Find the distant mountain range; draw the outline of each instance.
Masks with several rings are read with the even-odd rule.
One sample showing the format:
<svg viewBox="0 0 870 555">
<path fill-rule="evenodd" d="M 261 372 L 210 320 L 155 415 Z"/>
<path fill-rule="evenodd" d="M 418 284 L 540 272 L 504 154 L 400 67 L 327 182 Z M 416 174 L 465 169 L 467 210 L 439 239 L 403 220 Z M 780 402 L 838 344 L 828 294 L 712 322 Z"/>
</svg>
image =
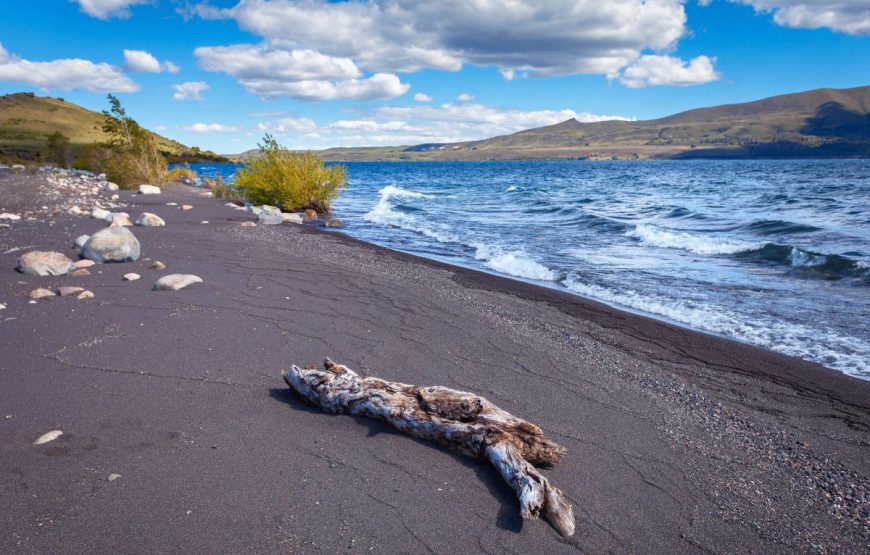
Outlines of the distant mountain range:
<svg viewBox="0 0 870 555">
<path fill-rule="evenodd" d="M 798 157 L 870 157 L 870 86 L 849 89 L 821 89 L 772 97 L 752 102 L 696 109 L 654 120 L 640 121 L 614 120 L 583 124 L 573 119 L 557 124 L 478 141 L 393 147 L 351 148 L 335 148 L 319 152 L 325 159 L 338 161 L 391 160 L 494 160 L 517 159 L 632 159 Z"/>
<path fill-rule="evenodd" d="M 0 159 L 8 161 L 39 161 L 45 147 L 47 135 L 57 131 L 69 137 L 71 146 L 74 152 L 87 144 L 103 141 L 107 138 L 102 130 L 103 114 L 88 110 L 59 98 L 40 97 L 30 93 L 16 93 L 0 96 Z M 185 145 L 151 132 L 157 140 L 159 148 L 170 161 L 220 161 L 225 159 L 216 154 Z"/>
</svg>

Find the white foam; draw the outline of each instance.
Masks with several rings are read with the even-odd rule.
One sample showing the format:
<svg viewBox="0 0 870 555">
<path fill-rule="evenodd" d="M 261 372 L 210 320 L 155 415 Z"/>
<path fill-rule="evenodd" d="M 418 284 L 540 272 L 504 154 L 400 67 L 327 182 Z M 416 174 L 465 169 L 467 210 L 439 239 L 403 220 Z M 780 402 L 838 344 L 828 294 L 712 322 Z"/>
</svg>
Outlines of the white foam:
<svg viewBox="0 0 870 555">
<path fill-rule="evenodd" d="M 822 255 L 817 255 L 806 252 L 796 247 L 792 247 L 790 254 L 790 264 L 794 267 L 810 267 L 822 265 L 826 263 L 826 257 Z"/>
<path fill-rule="evenodd" d="M 493 270 L 509 275 L 522 278 L 543 281 L 552 281 L 556 280 L 556 274 L 552 270 L 528 257 L 523 251 L 514 251 L 493 256 L 484 259 L 484 265 Z"/>
<path fill-rule="evenodd" d="M 732 254 L 761 248 L 764 244 L 725 239 L 718 239 L 692 234 L 686 232 L 663 229 L 650 224 L 638 224 L 635 228 L 626 231 L 625 236 L 639 239 L 642 245 L 652 247 L 678 249 L 704 255 L 723 254 Z"/>
<path fill-rule="evenodd" d="M 705 303 L 666 298 L 658 298 L 629 289 L 615 290 L 597 285 L 585 283 L 574 277 L 568 277 L 561 282 L 564 286 L 575 293 L 611 304 L 667 318 L 700 330 L 719 334 L 786 354 L 817 362 L 829 367 L 866 379 L 870 376 L 870 343 L 857 338 L 844 336 L 823 328 L 810 328 L 801 324 L 769 320 L 755 315 L 748 321 L 730 313 L 726 308 Z"/>
<path fill-rule="evenodd" d="M 504 191 L 507 192 L 512 192 L 518 190 L 518 187 L 515 185 L 511 185 Z"/>
</svg>

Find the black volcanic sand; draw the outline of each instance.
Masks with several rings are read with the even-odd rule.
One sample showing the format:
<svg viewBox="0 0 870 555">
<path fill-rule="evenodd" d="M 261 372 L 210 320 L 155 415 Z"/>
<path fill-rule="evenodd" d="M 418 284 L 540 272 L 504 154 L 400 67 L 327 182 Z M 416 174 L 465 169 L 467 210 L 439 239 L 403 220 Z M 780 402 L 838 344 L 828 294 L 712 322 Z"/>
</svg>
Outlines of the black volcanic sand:
<svg viewBox="0 0 870 555">
<path fill-rule="evenodd" d="M 132 228 L 142 243 L 142 259 L 133 263 L 96 266 L 88 277 L 31 277 L 14 272 L 20 246 L 72 252 L 72 239 L 103 226 L 96 220 L 65 215 L 0 230 L 0 318 L 0 553 L 284 553 L 289 552 L 486 553 L 697 553 L 869 552 L 870 385 L 807 362 L 636 316 L 570 295 L 400 254 L 304 226 L 242 227 L 255 218 L 181 185 L 155 197 L 120 192 L 132 218 L 147 209 L 166 219 L 166 228 Z M 393 380 L 470 390 L 539 425 L 569 450 L 566 461 L 544 472 L 574 503 L 578 532 L 564 540 L 545 521 L 522 522 L 515 497 L 489 465 L 405 436 L 372 419 L 327 415 L 302 403 L 284 385 L 279 372 L 291 364 L 318 364 L 326 355 L 361 372 Z M 26 297 L 33 288 L 79 285 L 94 291 L 96 299 L 55 298 L 30 305 Z M 194 273 L 205 281 L 178 292 L 151 291 L 159 274 Z M 20 179 L 0 177 L 0 205 L 23 194 Z M 53 428 L 64 431 L 62 438 L 37 447 L 31 441 Z M 193 203 L 192 211 L 164 205 L 169 201 Z M 148 269 L 154 259 L 169 265 L 164 273 Z M 140 281 L 123 282 L 127 271 L 142 274 Z"/>
</svg>

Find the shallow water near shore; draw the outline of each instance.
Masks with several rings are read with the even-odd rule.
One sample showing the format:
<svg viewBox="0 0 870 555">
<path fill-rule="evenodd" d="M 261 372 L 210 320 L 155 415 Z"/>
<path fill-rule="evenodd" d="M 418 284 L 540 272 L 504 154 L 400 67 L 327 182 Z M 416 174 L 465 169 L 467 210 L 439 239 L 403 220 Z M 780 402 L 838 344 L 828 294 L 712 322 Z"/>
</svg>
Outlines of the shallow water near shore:
<svg viewBox="0 0 870 555">
<path fill-rule="evenodd" d="M 870 160 L 741 161 L 361 163 L 347 163 L 350 181 L 333 207 L 347 226 L 343 231 L 356 238 L 398 250 L 558 288 L 624 308 L 824 364 L 863 379 L 870 379 L 870 204 Z M 229 164 L 192 165 L 203 176 L 221 175 L 230 180 L 237 166 Z"/>
</svg>

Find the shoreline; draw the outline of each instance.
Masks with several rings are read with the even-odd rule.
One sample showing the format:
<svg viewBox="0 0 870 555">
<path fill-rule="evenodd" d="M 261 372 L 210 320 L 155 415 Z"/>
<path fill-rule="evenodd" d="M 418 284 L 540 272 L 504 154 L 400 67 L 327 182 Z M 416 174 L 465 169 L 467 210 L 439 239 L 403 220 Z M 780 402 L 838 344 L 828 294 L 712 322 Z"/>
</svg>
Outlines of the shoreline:
<svg viewBox="0 0 870 555">
<path fill-rule="evenodd" d="M 0 233 L 0 301 L 9 305 L 0 314 L 0 406 L 0 474 L 8 509 L 0 519 L 0 550 L 7 552 L 183 551 L 262 552 L 359 550 L 369 552 L 722 552 L 860 551 L 870 540 L 870 384 L 816 364 L 616 309 L 580 296 L 380 247 L 337 233 L 295 225 L 242 227 L 255 219 L 189 187 L 173 185 L 157 196 L 119 194 L 131 217 L 148 210 L 166 219 L 166 228 L 131 228 L 143 245 L 140 261 L 98 266 L 90 276 L 32 277 L 14 273 L 15 248 L 52 248 L 69 254 L 72 238 L 105 225 L 91 218 L 62 215 L 19 221 Z M 326 356 L 364 373 L 396 381 L 469 390 L 540 426 L 569 451 L 565 461 L 543 472 L 573 500 L 578 533 L 565 541 L 543 522 L 520 521 L 515 498 L 489 466 L 399 434 L 372 420 L 326 415 L 291 396 L 278 373 L 291 364 L 317 363 Z M 37 286 L 83 285 L 96 294 L 91 301 L 57 298 L 28 305 L 25 295 Z M 198 274 L 204 282 L 176 292 L 151 291 L 159 274 Z M 43 447 L 31 442 L 53 428 L 65 434 Z M 8 200 L 17 191 L 0 175 L 0 190 Z M 148 269 L 153 259 L 169 265 L 165 273 Z M 141 281 L 123 282 L 126 272 L 139 272 Z M 192 204 L 186 212 L 166 202 Z"/>
</svg>

